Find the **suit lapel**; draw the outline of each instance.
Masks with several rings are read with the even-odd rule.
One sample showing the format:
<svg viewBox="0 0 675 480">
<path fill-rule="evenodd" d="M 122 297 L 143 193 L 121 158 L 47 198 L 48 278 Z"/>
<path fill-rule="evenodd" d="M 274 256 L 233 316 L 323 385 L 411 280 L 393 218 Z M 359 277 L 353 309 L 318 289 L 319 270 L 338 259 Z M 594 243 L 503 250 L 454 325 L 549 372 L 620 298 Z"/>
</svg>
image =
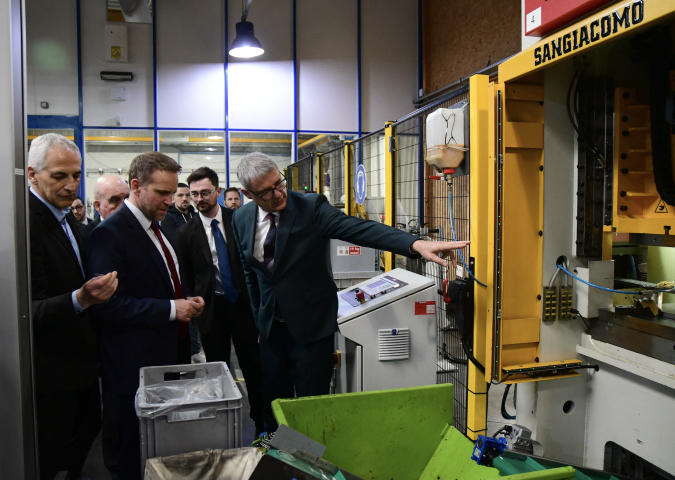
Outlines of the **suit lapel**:
<svg viewBox="0 0 675 480">
<path fill-rule="evenodd" d="M 142 227 L 140 223 L 126 205 L 124 205 L 120 208 L 119 213 L 125 216 L 126 222 L 130 228 L 133 234 L 137 239 L 139 243 L 146 251 L 154 263 L 158 270 L 170 292 L 175 296 L 175 291 L 171 282 L 168 270 L 163 258 L 158 249 L 150 238 L 147 232 Z"/>
<path fill-rule="evenodd" d="M 200 248 L 206 260 L 208 265 L 212 265 L 213 261 L 212 254 L 208 243 L 208 239 L 206 235 L 204 226 L 200 216 L 198 215 L 194 215 L 191 221 L 193 230 Z"/>
<path fill-rule="evenodd" d="M 64 230 L 54 215 L 45 204 L 40 201 L 33 193 L 30 193 L 30 203 L 32 208 L 40 217 L 47 230 L 51 232 L 66 251 L 72 260 L 77 266 L 80 271 L 82 271 L 73 247 Z M 81 258 L 83 258 L 82 251 L 82 245 L 78 240 L 78 246 L 80 249 Z M 74 235 L 76 226 L 70 225 Z M 77 234 L 75 237 L 77 242 Z M 66 217 L 68 220 L 68 215 Z"/>
<path fill-rule="evenodd" d="M 296 216 L 296 212 L 292 200 L 292 192 L 289 191 L 287 198 L 287 206 L 281 213 L 279 217 L 279 225 L 277 229 L 275 253 L 274 258 L 274 265 L 272 273 L 274 275 L 278 269 L 279 263 L 288 240 Z"/>
</svg>

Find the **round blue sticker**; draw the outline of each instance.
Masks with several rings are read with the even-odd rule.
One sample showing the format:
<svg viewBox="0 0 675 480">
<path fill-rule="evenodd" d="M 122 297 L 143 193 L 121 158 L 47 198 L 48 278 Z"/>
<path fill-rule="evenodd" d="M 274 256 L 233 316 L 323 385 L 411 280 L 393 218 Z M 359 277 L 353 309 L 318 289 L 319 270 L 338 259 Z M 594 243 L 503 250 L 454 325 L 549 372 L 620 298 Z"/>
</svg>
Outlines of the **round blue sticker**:
<svg viewBox="0 0 675 480">
<path fill-rule="evenodd" d="M 365 167 L 361 163 L 357 168 L 354 182 L 355 186 L 355 199 L 357 204 L 362 205 L 365 201 L 366 197 L 367 185 L 367 181 Z"/>
</svg>

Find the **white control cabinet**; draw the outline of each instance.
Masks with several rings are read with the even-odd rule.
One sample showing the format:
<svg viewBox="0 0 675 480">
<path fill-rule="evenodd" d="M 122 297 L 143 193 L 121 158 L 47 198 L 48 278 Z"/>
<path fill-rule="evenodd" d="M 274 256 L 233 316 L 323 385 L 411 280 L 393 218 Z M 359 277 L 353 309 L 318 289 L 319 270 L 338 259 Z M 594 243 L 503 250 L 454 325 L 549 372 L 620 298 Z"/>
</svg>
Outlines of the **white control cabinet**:
<svg viewBox="0 0 675 480">
<path fill-rule="evenodd" d="M 341 291 L 337 293 L 339 302 L 338 321 L 340 333 L 336 335 L 336 345 L 341 354 L 340 365 L 337 370 L 335 392 L 341 393 L 421 386 L 436 384 L 436 301 L 438 297 L 435 281 L 402 269 L 395 269 Z"/>
</svg>

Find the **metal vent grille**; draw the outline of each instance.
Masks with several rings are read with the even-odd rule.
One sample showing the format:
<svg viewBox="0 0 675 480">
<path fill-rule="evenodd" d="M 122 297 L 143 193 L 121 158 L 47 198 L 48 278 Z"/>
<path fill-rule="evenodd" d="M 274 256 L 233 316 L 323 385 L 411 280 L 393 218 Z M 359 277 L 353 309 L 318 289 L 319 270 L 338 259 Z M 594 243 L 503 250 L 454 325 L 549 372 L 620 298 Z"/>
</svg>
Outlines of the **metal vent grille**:
<svg viewBox="0 0 675 480">
<path fill-rule="evenodd" d="M 379 356 L 379 361 L 405 360 L 410 358 L 410 333 L 409 328 L 395 328 L 391 329 L 378 329 Z"/>
</svg>

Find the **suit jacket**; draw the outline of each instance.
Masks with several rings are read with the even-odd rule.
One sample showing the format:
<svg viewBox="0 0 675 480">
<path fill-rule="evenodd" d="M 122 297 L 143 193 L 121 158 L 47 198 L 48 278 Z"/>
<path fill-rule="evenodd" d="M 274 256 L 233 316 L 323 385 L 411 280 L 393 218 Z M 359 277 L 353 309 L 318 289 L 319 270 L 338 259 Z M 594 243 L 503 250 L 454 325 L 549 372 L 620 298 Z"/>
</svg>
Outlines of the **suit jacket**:
<svg viewBox="0 0 675 480">
<path fill-rule="evenodd" d="M 80 231 L 81 236 L 82 236 L 85 241 L 86 242 L 88 238 L 95 227 L 96 228 L 101 222 L 101 221 L 100 217 L 85 225 L 81 226 Z"/>
<path fill-rule="evenodd" d="M 195 214 L 189 222 L 177 230 L 177 244 L 184 275 L 184 283 L 191 296 L 201 296 L 205 301 L 205 308 L 202 316 L 195 319 L 201 333 L 206 335 L 209 331 L 215 314 L 214 301 L 215 293 L 215 276 L 212 257 L 203 223 L 199 214 Z M 231 269 L 239 295 L 244 297 L 246 306 L 250 304 L 243 267 L 241 261 L 232 229 L 232 218 L 234 211 L 220 206 Z"/>
<path fill-rule="evenodd" d="M 100 324 L 101 368 L 104 389 L 117 394 L 135 394 L 139 383 L 139 368 L 149 366 L 173 365 L 177 362 L 178 321 L 170 321 L 170 300 L 176 299 L 170 276 L 161 254 L 126 204 L 93 230 L 86 245 L 86 273 L 88 279 L 99 273 L 118 272 L 118 287 L 113 297 L 105 303 L 92 307 L 92 314 Z"/>
<path fill-rule="evenodd" d="M 272 324 L 276 301 L 292 336 L 301 343 L 310 343 L 337 331 L 337 316 L 338 304 L 329 251 L 330 239 L 335 238 L 359 245 L 391 251 L 400 255 L 411 256 L 409 248 L 418 238 L 402 231 L 371 221 L 367 221 L 346 215 L 328 203 L 325 196 L 316 194 L 304 194 L 288 191 L 287 207 L 281 212 L 277 230 L 274 260 L 274 266 L 271 272 L 253 257 L 258 208 L 252 201 L 236 211 L 233 218 L 233 229 L 244 269 L 254 317 L 262 342 L 266 340 Z"/>
<path fill-rule="evenodd" d="M 183 214 L 173 205 L 170 206 L 165 217 L 161 222 L 162 229 L 165 234 L 173 244 L 177 244 L 177 235 L 176 233 L 178 229 L 187 223 Z M 193 206 L 189 205 L 187 217 L 191 218 L 198 215 Z"/>
<path fill-rule="evenodd" d="M 76 314 L 72 301 L 72 292 L 80 288 L 84 282 L 83 274 L 70 241 L 54 215 L 34 194 L 29 193 L 29 213 L 33 338 L 36 390 L 40 393 L 72 390 L 89 386 L 98 380 L 98 348 L 95 328 L 90 318 L 89 310 Z M 65 217 L 76 240 L 80 251 L 80 258 L 84 259 L 84 242 L 79 233 L 75 217 L 70 213 Z"/>
</svg>

